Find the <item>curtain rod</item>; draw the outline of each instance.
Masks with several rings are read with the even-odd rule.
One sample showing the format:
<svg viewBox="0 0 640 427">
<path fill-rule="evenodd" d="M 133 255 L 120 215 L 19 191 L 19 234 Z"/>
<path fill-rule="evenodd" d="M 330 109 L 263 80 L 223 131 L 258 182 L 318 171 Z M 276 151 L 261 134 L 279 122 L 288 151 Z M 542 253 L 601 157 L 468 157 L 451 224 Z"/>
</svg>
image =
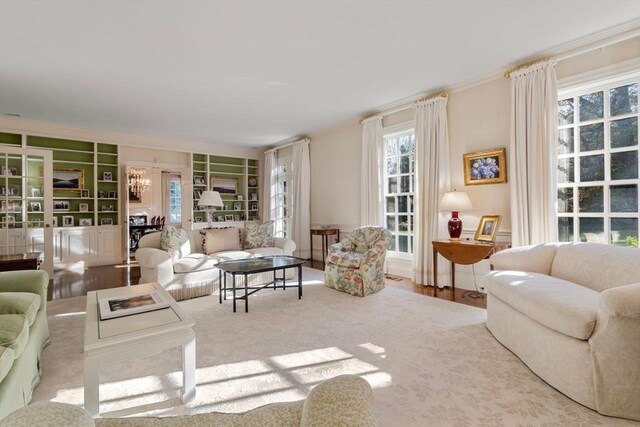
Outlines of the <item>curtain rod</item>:
<svg viewBox="0 0 640 427">
<path fill-rule="evenodd" d="M 428 101 L 439 97 L 448 98 L 449 94 L 448 90 L 437 92 L 420 99 L 415 100 L 397 107 L 384 111 L 380 113 L 371 115 L 366 117 L 359 122 L 362 124 L 369 120 L 379 116 L 380 117 L 386 116 L 405 110 L 412 108 L 415 108 L 416 104 Z"/>
<path fill-rule="evenodd" d="M 282 145 L 269 149 L 264 152 L 265 154 L 268 153 L 289 147 L 302 142 L 310 142 L 310 138 L 306 137 L 305 138 L 299 139 L 292 142 L 286 143 Z"/>
</svg>

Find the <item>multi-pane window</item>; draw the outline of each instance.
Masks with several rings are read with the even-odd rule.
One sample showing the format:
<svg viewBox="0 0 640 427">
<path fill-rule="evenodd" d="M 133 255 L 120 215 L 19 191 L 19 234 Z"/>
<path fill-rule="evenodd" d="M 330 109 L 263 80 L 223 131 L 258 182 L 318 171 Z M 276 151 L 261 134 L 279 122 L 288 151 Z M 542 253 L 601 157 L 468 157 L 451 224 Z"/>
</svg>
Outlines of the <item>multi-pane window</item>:
<svg viewBox="0 0 640 427">
<path fill-rule="evenodd" d="M 407 254 L 413 254 L 413 248 L 414 209 L 413 209 L 414 189 L 415 147 L 415 138 L 413 129 L 386 135 L 384 139 L 385 155 L 384 192 L 385 200 L 384 204 L 385 224 L 387 228 L 393 235 L 389 247 L 390 251 Z"/>
<path fill-rule="evenodd" d="M 171 224 L 180 224 L 182 220 L 181 217 L 182 205 L 181 182 L 181 177 L 178 175 L 171 175 L 169 182 L 169 219 Z"/>
<path fill-rule="evenodd" d="M 639 230 L 638 199 L 639 194 L 638 153 L 638 76 L 632 78 L 568 93 L 560 93 L 558 105 L 558 167 L 557 180 L 558 202 L 557 208 L 559 237 L 561 241 L 581 241 L 598 242 L 619 245 L 637 245 Z"/>
<path fill-rule="evenodd" d="M 278 158 L 277 174 L 275 217 L 274 232 L 274 236 L 279 237 L 288 237 L 290 234 L 289 225 L 290 227 L 290 190 L 290 183 L 291 157 Z"/>
</svg>

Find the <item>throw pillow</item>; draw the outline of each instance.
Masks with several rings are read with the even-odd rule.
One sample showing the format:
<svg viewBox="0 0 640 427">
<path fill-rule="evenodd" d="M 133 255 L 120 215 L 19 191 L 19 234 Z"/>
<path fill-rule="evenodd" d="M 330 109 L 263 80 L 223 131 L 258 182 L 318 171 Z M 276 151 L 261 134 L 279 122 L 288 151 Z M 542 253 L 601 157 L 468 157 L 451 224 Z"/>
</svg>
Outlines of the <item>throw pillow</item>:
<svg viewBox="0 0 640 427">
<path fill-rule="evenodd" d="M 203 237 L 203 253 L 208 255 L 211 254 L 224 251 L 234 251 L 241 250 L 240 239 L 240 229 L 235 227 L 231 227 L 227 228 L 224 228 L 201 230 L 200 233 Z"/>
<path fill-rule="evenodd" d="M 173 226 L 167 226 L 162 229 L 160 240 L 160 245 L 161 249 L 169 253 L 174 262 L 182 257 L 190 254 L 190 248 L 189 239 L 186 231 L 177 228 Z"/>
<path fill-rule="evenodd" d="M 248 249 L 266 247 L 274 247 L 275 243 L 273 235 L 274 220 L 260 224 L 249 222 L 245 223 L 244 249 Z"/>
</svg>

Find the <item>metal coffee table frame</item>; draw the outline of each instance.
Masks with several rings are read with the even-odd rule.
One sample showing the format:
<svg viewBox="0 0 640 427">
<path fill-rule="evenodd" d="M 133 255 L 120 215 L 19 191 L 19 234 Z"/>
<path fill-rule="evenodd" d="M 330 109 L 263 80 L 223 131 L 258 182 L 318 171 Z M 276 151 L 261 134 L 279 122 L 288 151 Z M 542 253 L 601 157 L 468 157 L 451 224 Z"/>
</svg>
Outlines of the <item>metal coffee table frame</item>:
<svg viewBox="0 0 640 427">
<path fill-rule="evenodd" d="M 265 288 L 273 286 L 274 291 L 278 288 L 284 289 L 298 287 L 298 299 L 302 299 L 302 266 L 307 260 L 305 259 L 282 255 L 276 255 L 247 259 L 220 262 L 215 266 L 219 268 L 219 280 L 220 286 L 219 303 L 227 299 L 227 291 L 232 290 L 233 306 L 233 312 L 236 313 L 236 300 L 245 300 L 245 312 L 248 312 L 248 296 Z M 248 286 L 248 275 L 259 273 L 273 271 L 273 281 L 255 286 Z M 285 270 L 289 268 L 297 268 L 298 270 L 298 279 L 296 285 L 286 285 L 286 279 Z M 244 286 L 238 289 L 236 277 L 238 275 L 244 276 Z M 232 277 L 232 287 L 227 287 L 227 277 L 229 273 Z M 282 270 L 282 278 L 277 277 L 276 272 Z M 244 289 L 244 294 L 239 296 L 237 291 Z M 281 287 L 277 284 L 282 281 Z M 280 263 L 277 261 L 285 261 Z"/>
</svg>

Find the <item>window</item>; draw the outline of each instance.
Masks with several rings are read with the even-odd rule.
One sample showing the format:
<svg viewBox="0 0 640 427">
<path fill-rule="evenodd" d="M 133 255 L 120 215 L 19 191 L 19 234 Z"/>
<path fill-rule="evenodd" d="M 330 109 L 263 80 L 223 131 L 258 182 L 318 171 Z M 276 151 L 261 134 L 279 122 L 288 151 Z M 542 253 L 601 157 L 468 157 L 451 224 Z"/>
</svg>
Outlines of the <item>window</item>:
<svg viewBox="0 0 640 427">
<path fill-rule="evenodd" d="M 171 175 L 169 179 L 169 220 L 170 224 L 181 224 L 182 197 L 181 190 L 181 177 L 178 175 Z"/>
<path fill-rule="evenodd" d="M 290 207 L 291 193 L 290 185 L 291 157 L 284 157 L 282 158 L 278 158 L 276 196 L 274 236 L 279 237 L 288 237 L 290 234 L 289 225 L 290 227 Z"/>
<path fill-rule="evenodd" d="M 639 232 L 638 215 L 638 190 L 639 186 L 638 165 L 638 76 L 560 94 L 558 105 L 558 160 L 557 181 L 558 201 L 557 206 L 559 239 L 566 242 L 577 241 L 597 242 L 618 245 L 637 245 Z"/>
<path fill-rule="evenodd" d="M 401 254 L 411 255 L 413 251 L 413 230 L 414 226 L 413 209 L 414 187 L 415 149 L 415 137 L 413 128 L 402 131 L 388 134 L 384 136 L 385 161 L 384 182 L 384 210 L 386 226 L 393 236 L 390 242 L 389 250 Z"/>
</svg>

